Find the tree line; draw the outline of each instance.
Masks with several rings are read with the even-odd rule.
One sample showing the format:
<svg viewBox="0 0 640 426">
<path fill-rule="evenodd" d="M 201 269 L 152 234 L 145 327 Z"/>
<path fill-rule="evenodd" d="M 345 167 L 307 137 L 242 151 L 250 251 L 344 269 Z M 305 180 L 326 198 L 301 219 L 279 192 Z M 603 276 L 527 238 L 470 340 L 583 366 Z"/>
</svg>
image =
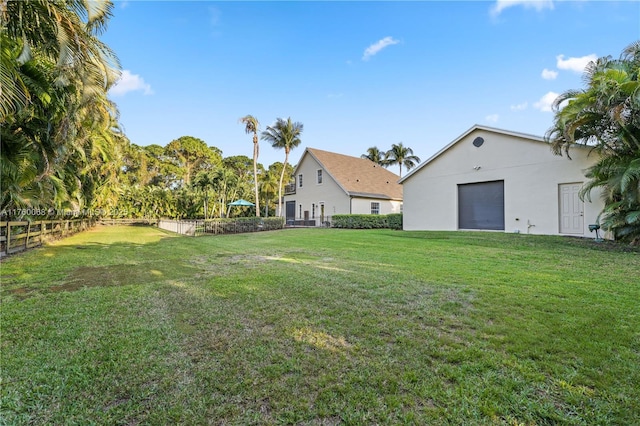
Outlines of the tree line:
<svg viewBox="0 0 640 426">
<path fill-rule="evenodd" d="M 106 95 L 121 75 L 117 55 L 98 38 L 105 30 L 113 11 L 113 1 L 99 0 L 89 2 L 70 0 L 26 0 L 22 1 L 0 1 L 0 206 L 1 220 L 53 217 L 69 214 L 96 214 L 120 217 L 171 217 L 175 218 L 220 217 L 240 212 L 230 210 L 227 204 L 237 197 L 255 200 L 255 215 L 269 215 L 275 208 L 275 195 L 290 178 L 292 167 L 287 164 L 289 151 L 300 143 L 301 123 L 279 119 L 261 135 L 276 148 L 285 150 L 285 163 L 276 163 L 266 168 L 258 164 L 257 138 L 254 137 L 253 172 L 249 158 L 244 156 L 222 157 L 221 151 L 194 137 L 184 136 L 167 144 L 142 147 L 131 143 L 120 128 L 118 107 Z M 258 131 L 258 121 L 247 115 L 243 120 L 249 132 Z M 255 194 L 250 196 L 252 175 Z"/>
<path fill-rule="evenodd" d="M 284 174 L 288 179 L 293 173 L 292 165 L 276 162 L 267 168 L 244 155 L 223 157 L 220 148 L 208 146 L 203 140 L 190 136 L 182 136 L 163 147 L 159 145 L 139 146 L 131 143 L 124 152 L 120 183 L 121 187 L 117 207 L 105 210 L 107 214 L 114 217 L 163 217 L 180 219 L 226 217 L 250 214 L 267 216 L 275 215 L 279 178 Z M 256 200 L 256 207 L 233 207 L 228 204 L 238 199 Z M 257 199 L 253 192 L 255 178 L 257 182 Z"/>
</svg>

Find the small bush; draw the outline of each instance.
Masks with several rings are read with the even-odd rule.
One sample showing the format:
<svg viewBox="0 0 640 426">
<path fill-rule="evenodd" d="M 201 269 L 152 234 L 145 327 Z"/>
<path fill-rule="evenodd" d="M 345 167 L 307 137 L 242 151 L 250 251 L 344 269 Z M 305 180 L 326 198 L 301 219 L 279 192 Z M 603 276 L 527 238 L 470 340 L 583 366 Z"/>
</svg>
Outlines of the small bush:
<svg viewBox="0 0 640 426">
<path fill-rule="evenodd" d="M 391 214 L 387 215 L 388 227 L 392 229 L 398 230 L 402 230 L 403 228 L 403 217 L 401 213 L 397 213 L 395 214 Z"/>
</svg>

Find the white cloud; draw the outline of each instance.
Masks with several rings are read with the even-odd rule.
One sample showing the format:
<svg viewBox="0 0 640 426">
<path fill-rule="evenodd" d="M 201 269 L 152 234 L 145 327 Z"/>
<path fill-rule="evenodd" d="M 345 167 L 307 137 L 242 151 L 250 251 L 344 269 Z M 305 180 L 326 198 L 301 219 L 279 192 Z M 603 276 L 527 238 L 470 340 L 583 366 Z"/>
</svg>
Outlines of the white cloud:
<svg viewBox="0 0 640 426">
<path fill-rule="evenodd" d="M 534 103 L 534 108 L 538 109 L 544 112 L 551 112 L 553 103 L 559 95 L 559 94 L 551 91 L 544 95 L 538 102 Z"/>
<path fill-rule="evenodd" d="M 113 85 L 109 91 L 109 93 L 115 96 L 122 96 L 133 91 L 142 91 L 144 95 L 151 95 L 153 92 L 150 85 L 145 82 L 143 78 L 136 74 L 132 74 L 129 70 L 123 70 L 120 79 Z"/>
<path fill-rule="evenodd" d="M 549 70 L 545 68 L 542 72 L 541 75 L 543 79 L 548 80 L 554 80 L 557 78 L 558 74 L 558 72 L 553 70 Z"/>
<path fill-rule="evenodd" d="M 564 55 L 562 54 L 556 57 L 557 61 L 557 67 L 562 70 L 569 70 L 580 73 L 584 72 L 585 67 L 589 62 L 597 60 L 597 56 L 594 54 L 587 55 L 582 57 L 570 57 L 564 60 Z"/>
<path fill-rule="evenodd" d="M 485 120 L 488 122 L 493 123 L 497 123 L 499 119 L 499 115 L 497 114 L 492 114 L 487 116 L 486 115 Z"/>
<path fill-rule="evenodd" d="M 371 57 L 375 55 L 383 49 L 391 45 L 399 44 L 399 41 L 394 39 L 390 36 L 382 39 L 366 48 L 363 55 L 362 60 L 366 61 L 370 59 Z"/>
<path fill-rule="evenodd" d="M 554 7 L 553 0 L 497 0 L 493 6 L 490 11 L 491 16 L 496 17 L 503 11 L 508 8 L 516 6 L 522 6 L 527 9 L 534 9 L 539 12 L 545 9 L 553 9 Z"/>
<path fill-rule="evenodd" d="M 525 110 L 528 106 L 528 102 L 525 101 L 524 103 L 513 105 L 510 106 L 510 109 L 514 111 L 520 111 Z"/>
</svg>

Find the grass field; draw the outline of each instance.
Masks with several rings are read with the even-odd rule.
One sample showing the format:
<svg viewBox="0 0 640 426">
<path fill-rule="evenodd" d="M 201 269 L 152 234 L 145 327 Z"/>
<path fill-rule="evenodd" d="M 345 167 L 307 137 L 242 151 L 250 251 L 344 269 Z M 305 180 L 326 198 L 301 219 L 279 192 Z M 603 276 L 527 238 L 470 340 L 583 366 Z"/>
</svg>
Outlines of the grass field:
<svg viewBox="0 0 640 426">
<path fill-rule="evenodd" d="M 453 233 L 303 229 L 198 238 L 181 237 L 146 227 L 107 227 L 94 229 L 2 262 L 1 363 L 1 422 L 5 424 L 230 424 L 301 424 L 305 425 L 388 424 L 628 425 L 640 423 L 640 252 L 623 246 L 577 239 L 493 233 Z"/>
</svg>

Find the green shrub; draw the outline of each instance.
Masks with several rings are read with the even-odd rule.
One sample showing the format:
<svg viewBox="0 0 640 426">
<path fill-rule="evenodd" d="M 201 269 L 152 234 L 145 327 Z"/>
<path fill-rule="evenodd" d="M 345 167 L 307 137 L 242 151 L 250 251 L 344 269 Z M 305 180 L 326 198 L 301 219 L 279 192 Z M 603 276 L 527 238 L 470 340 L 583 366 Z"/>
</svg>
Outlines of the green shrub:
<svg viewBox="0 0 640 426">
<path fill-rule="evenodd" d="M 387 215 L 387 217 L 388 227 L 392 229 L 401 230 L 403 229 L 403 217 L 401 213 L 397 213 L 395 214 L 391 214 Z"/>
<path fill-rule="evenodd" d="M 400 214 L 381 215 L 363 214 L 352 214 L 350 215 L 336 215 L 332 216 L 332 221 L 331 226 L 335 228 L 354 229 L 378 229 L 383 228 L 398 229 L 402 229 L 402 215 Z"/>
</svg>

